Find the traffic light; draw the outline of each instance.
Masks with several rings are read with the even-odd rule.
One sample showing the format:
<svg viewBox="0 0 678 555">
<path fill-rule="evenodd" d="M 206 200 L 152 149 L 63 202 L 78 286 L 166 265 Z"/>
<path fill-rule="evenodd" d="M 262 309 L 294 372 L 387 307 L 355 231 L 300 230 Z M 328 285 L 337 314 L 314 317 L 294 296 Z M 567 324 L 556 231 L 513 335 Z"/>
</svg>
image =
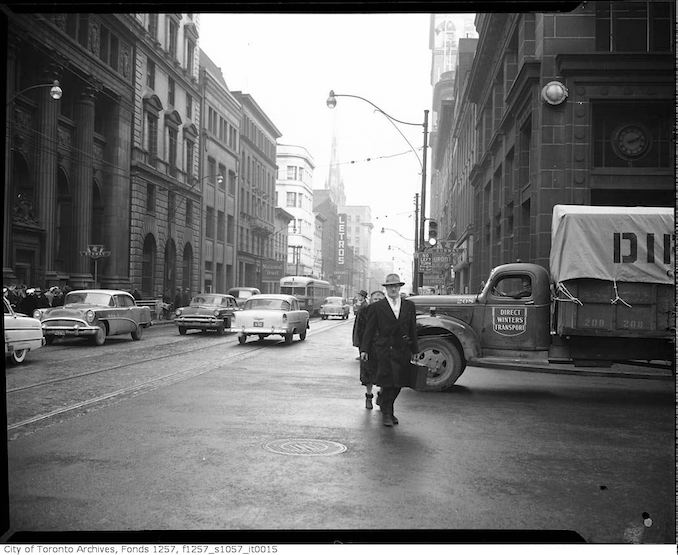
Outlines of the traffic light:
<svg viewBox="0 0 678 555">
<path fill-rule="evenodd" d="M 438 230 L 438 223 L 434 220 L 429 220 L 428 237 L 428 241 L 429 245 L 434 246 L 437 244 Z"/>
</svg>

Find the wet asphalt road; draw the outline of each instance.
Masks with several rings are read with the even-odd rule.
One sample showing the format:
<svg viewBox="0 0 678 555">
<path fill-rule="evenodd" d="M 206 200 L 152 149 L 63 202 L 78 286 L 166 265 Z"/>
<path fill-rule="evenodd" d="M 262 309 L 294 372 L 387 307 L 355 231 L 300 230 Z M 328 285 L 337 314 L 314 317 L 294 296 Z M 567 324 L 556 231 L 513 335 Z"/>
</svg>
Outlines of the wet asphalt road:
<svg viewBox="0 0 678 555">
<path fill-rule="evenodd" d="M 7 368 L 7 388 L 17 390 L 40 379 L 57 380 L 48 389 L 28 389 L 8 394 L 8 450 L 11 532 L 23 531 L 429 529 L 574 530 L 589 542 L 620 543 L 624 542 L 675 543 L 675 384 L 667 381 L 551 375 L 469 367 L 451 391 L 431 394 L 404 389 L 396 403 L 397 428 L 382 427 L 379 410 L 366 411 L 351 336 L 352 321 L 313 321 L 306 341 L 286 346 L 274 338 L 239 346 L 234 336 L 194 334 L 179 337 L 174 326 L 151 328 L 139 343 L 120 337 L 99 348 L 80 344 L 56 345 L 31 353 L 25 366 Z M 314 449 L 314 439 L 344 451 L 325 455 L 279 454 L 274 445 L 288 439 L 295 448 Z M 83 407 L 21 426 L 16 424 L 76 403 Z M 63 378 L 107 365 L 120 367 L 72 381 Z M 643 526 L 643 512 L 651 515 L 652 526 Z M 150 386 L 133 388 L 154 378 Z"/>
</svg>

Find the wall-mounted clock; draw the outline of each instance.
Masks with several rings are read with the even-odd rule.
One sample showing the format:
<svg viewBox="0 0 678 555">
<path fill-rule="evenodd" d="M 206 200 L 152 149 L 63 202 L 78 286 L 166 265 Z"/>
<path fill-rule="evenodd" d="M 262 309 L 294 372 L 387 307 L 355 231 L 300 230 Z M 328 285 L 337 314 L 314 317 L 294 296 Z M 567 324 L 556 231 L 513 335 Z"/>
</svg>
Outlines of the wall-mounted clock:
<svg viewBox="0 0 678 555">
<path fill-rule="evenodd" d="M 644 155 L 647 151 L 650 145 L 651 139 L 649 132 L 642 126 L 638 124 L 627 124 L 617 128 L 613 134 L 612 140 L 614 148 L 617 154 L 625 158 L 632 159 L 638 158 Z"/>
</svg>

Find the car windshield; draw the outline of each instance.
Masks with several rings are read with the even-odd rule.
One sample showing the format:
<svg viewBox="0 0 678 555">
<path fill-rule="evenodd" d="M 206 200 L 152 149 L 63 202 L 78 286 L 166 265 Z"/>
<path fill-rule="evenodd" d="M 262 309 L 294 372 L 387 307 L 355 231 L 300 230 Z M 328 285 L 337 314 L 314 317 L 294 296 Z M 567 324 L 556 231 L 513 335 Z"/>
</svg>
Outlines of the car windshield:
<svg viewBox="0 0 678 555">
<path fill-rule="evenodd" d="M 290 304 L 288 301 L 277 299 L 258 299 L 254 298 L 247 301 L 245 305 L 245 310 L 290 310 Z"/>
<path fill-rule="evenodd" d="M 64 301 L 64 305 L 75 304 L 89 304 L 101 306 L 114 306 L 114 302 L 112 297 L 109 293 L 95 292 L 86 292 L 81 291 L 77 292 L 72 292 L 67 294 Z"/>
<path fill-rule="evenodd" d="M 198 306 L 211 305 L 220 306 L 222 303 L 222 297 L 214 295 L 206 295 L 202 296 L 196 296 L 190 301 L 190 306 Z"/>
<path fill-rule="evenodd" d="M 330 297 L 325 300 L 325 304 L 336 305 L 341 305 L 343 304 L 342 299 L 343 298 L 337 297 Z"/>
</svg>

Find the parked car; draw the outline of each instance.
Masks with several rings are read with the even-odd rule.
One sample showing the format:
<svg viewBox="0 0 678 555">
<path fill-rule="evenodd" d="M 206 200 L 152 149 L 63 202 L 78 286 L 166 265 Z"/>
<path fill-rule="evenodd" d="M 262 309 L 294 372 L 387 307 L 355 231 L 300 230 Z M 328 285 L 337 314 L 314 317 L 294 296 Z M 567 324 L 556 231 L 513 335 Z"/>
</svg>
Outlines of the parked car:
<svg viewBox="0 0 678 555">
<path fill-rule="evenodd" d="M 219 335 L 223 334 L 225 329 L 230 328 L 233 320 L 234 312 L 240 310 L 235 299 L 232 295 L 208 293 L 194 296 L 187 307 L 178 308 L 175 313 L 175 322 L 181 335 L 185 335 L 188 329 L 198 329 L 202 331 L 215 330 Z"/>
<path fill-rule="evenodd" d="M 270 335 L 279 335 L 285 338 L 285 343 L 290 344 L 293 340 L 293 335 L 298 334 L 301 342 L 305 339 L 309 325 L 309 311 L 299 309 L 299 301 L 294 296 L 280 294 L 259 294 L 251 297 L 247 300 L 242 310 L 235 313 L 235 319 L 230 331 L 238 334 L 238 342 L 244 345 L 249 335 L 257 335 L 261 340 Z"/>
<path fill-rule="evenodd" d="M 133 340 L 141 340 L 143 328 L 151 326 L 150 308 L 146 306 L 137 306 L 134 298 L 130 293 L 120 290 L 96 289 L 70 291 L 65 297 L 63 306 L 49 309 L 36 309 L 32 316 L 41 320 L 43 332 L 48 346 L 56 337 L 88 337 L 94 345 L 103 345 L 108 336 L 119 335 L 130 333 Z"/>
<path fill-rule="evenodd" d="M 4 314 L 4 331 L 5 357 L 15 364 L 20 364 L 24 361 L 28 352 L 39 348 L 45 345 L 45 340 L 40 321 L 34 318 L 15 312 L 6 298 L 3 298 Z"/>
<path fill-rule="evenodd" d="M 261 294 L 261 292 L 258 288 L 250 287 L 235 287 L 228 290 L 227 294 L 232 296 L 236 298 L 237 303 L 239 307 L 243 307 L 245 303 L 251 296 Z"/>
<path fill-rule="evenodd" d="M 321 318 L 324 320 L 333 317 L 339 317 L 343 319 L 348 319 L 350 311 L 350 306 L 344 298 L 336 296 L 326 298 L 321 306 L 320 311 Z"/>
</svg>

